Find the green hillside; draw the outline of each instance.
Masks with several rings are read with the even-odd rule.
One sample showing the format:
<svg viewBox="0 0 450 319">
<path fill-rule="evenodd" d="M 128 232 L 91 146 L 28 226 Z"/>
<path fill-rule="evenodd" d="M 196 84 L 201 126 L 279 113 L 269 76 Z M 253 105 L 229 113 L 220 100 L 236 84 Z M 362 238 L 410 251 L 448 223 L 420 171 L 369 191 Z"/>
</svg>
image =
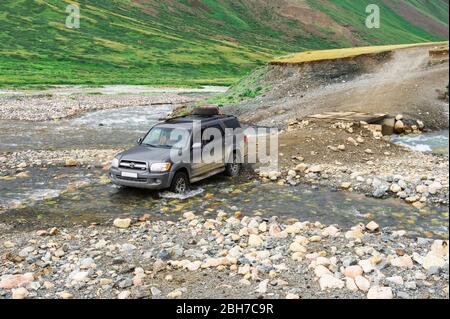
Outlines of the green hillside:
<svg viewBox="0 0 450 319">
<path fill-rule="evenodd" d="M 36 84 L 120 84 L 185 85 L 220 84 L 230 84 L 243 76 L 253 68 L 270 60 L 275 56 L 310 49 L 339 48 L 357 45 L 411 43 L 445 40 L 449 37 L 441 28 L 448 28 L 448 0 L 417 0 L 407 1 L 407 10 L 399 5 L 405 5 L 404 0 L 324 0 L 320 1 L 304 0 L 180 0 L 176 1 L 136 0 L 1 0 L 0 5 L 0 86 L 14 86 Z M 369 30 L 365 26 L 365 6 L 370 3 L 379 4 L 382 9 L 382 28 Z M 68 29 L 65 25 L 67 4 L 79 2 L 81 13 L 81 29 Z M 411 9 L 414 17 L 408 17 Z"/>
</svg>

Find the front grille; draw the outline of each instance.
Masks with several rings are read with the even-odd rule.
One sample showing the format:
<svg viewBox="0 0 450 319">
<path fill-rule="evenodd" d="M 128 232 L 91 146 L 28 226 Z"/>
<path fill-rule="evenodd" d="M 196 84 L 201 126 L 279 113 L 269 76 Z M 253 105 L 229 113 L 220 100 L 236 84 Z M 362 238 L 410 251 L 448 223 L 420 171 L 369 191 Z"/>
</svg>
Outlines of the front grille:
<svg viewBox="0 0 450 319">
<path fill-rule="evenodd" d="M 116 178 L 122 180 L 128 181 L 139 182 L 146 183 L 147 181 L 147 179 L 145 178 L 135 178 L 125 177 L 120 175 L 116 175 Z"/>
<path fill-rule="evenodd" d="M 145 162 L 126 160 L 122 160 L 120 163 L 119 167 L 122 168 L 136 170 L 143 171 L 147 170 L 147 165 Z"/>
</svg>

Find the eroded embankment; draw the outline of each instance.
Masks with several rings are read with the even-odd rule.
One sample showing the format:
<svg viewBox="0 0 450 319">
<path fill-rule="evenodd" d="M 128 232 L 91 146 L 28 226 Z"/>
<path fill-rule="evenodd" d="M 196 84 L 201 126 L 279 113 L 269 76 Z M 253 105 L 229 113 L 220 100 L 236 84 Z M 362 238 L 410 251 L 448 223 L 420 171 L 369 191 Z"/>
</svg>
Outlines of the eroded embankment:
<svg viewBox="0 0 450 319">
<path fill-rule="evenodd" d="M 272 64 L 256 71 L 227 92 L 227 94 L 218 101 L 226 105 L 223 112 L 239 115 L 242 120 L 258 124 L 284 126 L 287 120 L 328 111 L 358 111 L 390 114 L 395 115 L 400 113 L 422 120 L 429 128 L 448 128 L 448 102 L 440 99 L 441 93 L 448 86 L 448 59 L 435 63 L 430 63 L 430 47 L 419 47 L 342 59 L 296 64 Z"/>
</svg>

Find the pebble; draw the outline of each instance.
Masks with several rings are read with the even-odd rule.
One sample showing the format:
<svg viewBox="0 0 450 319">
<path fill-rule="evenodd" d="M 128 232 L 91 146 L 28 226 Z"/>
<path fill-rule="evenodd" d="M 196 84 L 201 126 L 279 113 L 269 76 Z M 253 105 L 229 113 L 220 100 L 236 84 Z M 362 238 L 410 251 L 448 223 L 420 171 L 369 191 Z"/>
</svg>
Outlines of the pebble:
<svg viewBox="0 0 450 319">
<path fill-rule="evenodd" d="M 321 276 L 319 280 L 319 283 L 321 290 L 334 289 L 340 289 L 344 288 L 345 284 L 342 280 L 338 279 L 335 277 L 329 274 L 325 274 Z"/>
<path fill-rule="evenodd" d="M 369 290 L 370 286 L 370 281 L 364 277 L 362 276 L 358 276 L 354 279 L 355 281 L 355 283 L 359 289 L 360 290 L 365 292 Z"/>
<path fill-rule="evenodd" d="M 116 218 L 113 223 L 115 227 L 123 229 L 130 227 L 131 223 L 131 219 L 129 218 L 124 219 Z"/>
<path fill-rule="evenodd" d="M 349 266 L 345 268 L 344 275 L 353 279 L 354 279 L 357 277 L 362 275 L 363 274 L 363 270 L 361 266 L 357 265 L 352 265 L 354 266 Z"/>
<path fill-rule="evenodd" d="M 19 287 L 21 288 L 12 289 L 12 299 L 26 299 L 24 298 L 28 297 L 29 293 L 27 289 L 23 287 Z"/>
<path fill-rule="evenodd" d="M 368 299 L 393 299 L 394 296 L 393 295 L 392 289 L 390 287 L 374 286 L 369 289 L 367 296 Z"/>
</svg>

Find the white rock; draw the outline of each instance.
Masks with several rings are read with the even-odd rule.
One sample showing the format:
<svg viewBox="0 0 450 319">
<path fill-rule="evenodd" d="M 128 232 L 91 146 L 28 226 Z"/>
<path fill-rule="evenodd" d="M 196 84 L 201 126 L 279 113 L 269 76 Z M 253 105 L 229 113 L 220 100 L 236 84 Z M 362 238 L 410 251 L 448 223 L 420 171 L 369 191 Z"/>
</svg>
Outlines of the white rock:
<svg viewBox="0 0 450 319">
<path fill-rule="evenodd" d="M 290 246 L 290 248 L 289 246 L 290 251 L 294 252 L 298 252 L 305 253 L 307 252 L 307 249 L 299 243 L 297 242 L 293 242 Z"/>
<path fill-rule="evenodd" d="M 365 226 L 367 230 L 372 231 L 370 232 L 374 232 L 378 230 L 379 229 L 379 225 L 376 222 L 372 221 L 370 222 Z"/>
<path fill-rule="evenodd" d="M 431 247 L 431 251 L 436 255 L 444 258 L 449 255 L 449 242 L 447 241 L 439 240 L 435 240 L 432 245 Z"/>
<path fill-rule="evenodd" d="M 179 290 L 175 290 L 173 291 L 168 294 L 167 293 L 167 298 L 172 299 L 178 298 L 182 296 L 182 291 Z"/>
<path fill-rule="evenodd" d="M 334 289 L 340 289 L 344 288 L 345 284 L 342 280 L 338 279 L 332 275 L 328 274 L 325 274 L 321 276 L 319 280 L 319 283 L 321 290 Z"/>
<path fill-rule="evenodd" d="M 248 245 L 251 246 L 257 247 L 262 245 L 263 241 L 261 237 L 258 235 L 252 234 L 249 236 Z"/>
<path fill-rule="evenodd" d="M 183 218 L 184 218 L 188 220 L 192 220 L 196 218 L 196 215 L 192 212 L 186 212 L 183 214 Z"/>
<path fill-rule="evenodd" d="M 369 290 L 370 286 L 370 281 L 364 277 L 362 276 L 358 276 L 355 278 L 355 282 L 357 286 L 359 289 L 360 290 L 365 292 Z"/>
<path fill-rule="evenodd" d="M 269 281 L 268 279 L 261 281 L 258 286 L 256 290 L 257 293 L 264 294 L 267 292 L 267 288 Z"/>
<path fill-rule="evenodd" d="M 398 193 L 402 191 L 402 189 L 398 184 L 394 183 L 390 186 L 390 191 L 394 193 Z"/>
<path fill-rule="evenodd" d="M 437 191 L 439 191 L 444 187 L 440 184 L 442 183 L 436 182 L 434 182 L 430 185 L 429 185 L 428 189 L 429 193 L 434 195 L 435 194 L 439 192 Z"/>
<path fill-rule="evenodd" d="M 391 288 L 389 287 L 374 286 L 369 289 L 367 296 L 368 299 L 393 299 L 393 293 Z"/>
<path fill-rule="evenodd" d="M 355 282 L 353 278 L 347 277 L 345 278 L 346 282 L 346 288 L 352 291 L 357 291 L 359 290 L 358 287 Z"/>
<path fill-rule="evenodd" d="M 363 274 L 363 270 L 361 266 L 357 265 L 353 265 L 345 268 L 344 273 L 345 276 L 348 277 L 355 279 L 357 277 L 362 275 Z"/>
<path fill-rule="evenodd" d="M 115 227 L 124 229 L 130 227 L 131 223 L 131 219 L 130 218 L 122 219 L 118 218 L 114 220 L 113 224 Z"/>
<path fill-rule="evenodd" d="M 297 294 L 289 293 L 286 295 L 286 299 L 291 300 L 301 299 L 299 298 L 301 297 Z"/>
<path fill-rule="evenodd" d="M 364 273 L 368 273 L 372 272 L 375 268 L 370 259 L 365 259 L 367 260 L 360 260 L 358 263 L 362 268 L 364 272 Z"/>
<path fill-rule="evenodd" d="M 396 257 L 391 260 L 391 262 L 392 266 L 396 267 L 405 268 L 409 268 L 413 267 L 413 262 L 410 256 L 406 255 L 398 257 Z"/>
<path fill-rule="evenodd" d="M 433 267 L 441 268 L 444 267 L 445 263 L 445 261 L 442 257 L 435 254 L 434 252 L 430 251 L 425 257 L 423 260 L 422 266 L 427 270 L 428 270 Z"/>
<path fill-rule="evenodd" d="M 428 186 L 424 185 L 418 185 L 416 188 L 416 192 L 423 194 L 423 193 L 427 193 L 428 191 Z"/>
<path fill-rule="evenodd" d="M 131 292 L 129 291 L 123 291 L 119 293 L 117 298 L 120 299 L 128 299 L 131 294 Z"/>
<path fill-rule="evenodd" d="M 316 276 L 317 277 L 319 278 L 325 275 L 332 275 L 331 271 L 329 269 L 322 265 L 320 265 L 315 267 L 314 272 Z"/>
<path fill-rule="evenodd" d="M 14 289 L 12 289 L 12 299 L 25 299 L 29 294 L 28 290 L 26 288 L 22 287 Z"/>
<path fill-rule="evenodd" d="M 391 277 L 387 277 L 386 279 L 387 281 L 397 285 L 401 285 L 400 286 L 404 284 L 404 281 L 402 277 L 400 276 L 393 276 Z"/>
<path fill-rule="evenodd" d="M 327 236 L 334 237 L 335 237 L 339 235 L 339 229 L 334 226 L 330 226 L 322 230 L 322 236 L 325 237 L 329 237 Z"/>
</svg>

